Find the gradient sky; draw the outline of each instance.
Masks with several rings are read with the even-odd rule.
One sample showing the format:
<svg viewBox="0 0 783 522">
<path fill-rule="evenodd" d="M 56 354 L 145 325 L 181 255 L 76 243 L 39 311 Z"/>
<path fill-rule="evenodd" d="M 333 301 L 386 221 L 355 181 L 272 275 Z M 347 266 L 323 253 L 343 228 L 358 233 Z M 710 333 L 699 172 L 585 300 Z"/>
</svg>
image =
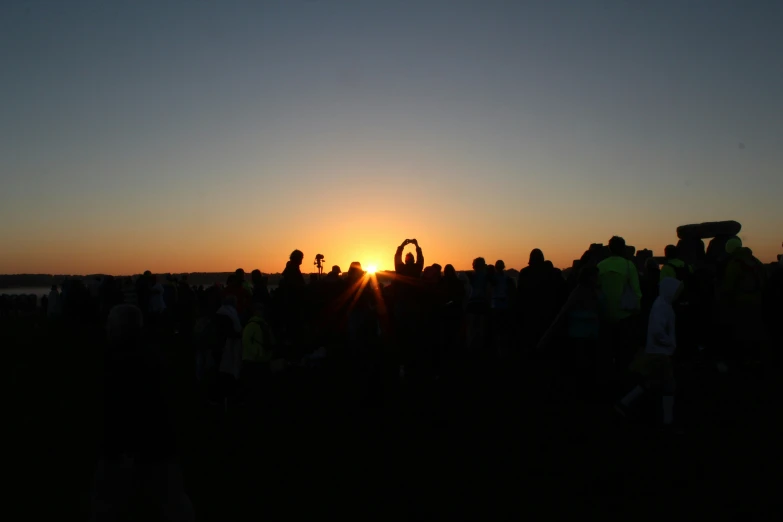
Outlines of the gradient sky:
<svg viewBox="0 0 783 522">
<path fill-rule="evenodd" d="M 305 269 L 318 251 L 345 270 L 352 259 L 390 269 L 394 248 L 405 238 L 418 238 L 427 260 L 466 269 L 478 255 L 518 268 L 526 265 L 529 250 L 539 246 L 557 266 L 567 267 L 593 242 L 606 242 L 612 234 L 623 235 L 630 244 L 660 253 L 682 223 L 734 219 L 743 223 L 742 238 L 764 262 L 775 258 L 783 237 L 783 1 L 762 1 L 616 1 L 379 1 L 295 0 L 265 1 L 65 1 L 5 0 L 0 11 L 0 273 L 116 273 L 250 270 L 281 271 L 293 248 L 305 251 Z"/>
</svg>

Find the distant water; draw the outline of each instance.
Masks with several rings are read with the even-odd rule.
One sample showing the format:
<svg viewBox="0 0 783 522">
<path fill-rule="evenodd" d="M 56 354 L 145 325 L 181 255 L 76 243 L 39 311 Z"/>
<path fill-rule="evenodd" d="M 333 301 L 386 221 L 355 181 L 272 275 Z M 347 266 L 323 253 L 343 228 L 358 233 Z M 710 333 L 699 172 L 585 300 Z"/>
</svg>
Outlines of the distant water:
<svg viewBox="0 0 783 522">
<path fill-rule="evenodd" d="M 40 301 L 41 297 L 50 293 L 51 287 L 16 287 L 12 288 L 0 288 L 0 295 L 6 294 L 7 295 L 36 295 Z"/>
</svg>

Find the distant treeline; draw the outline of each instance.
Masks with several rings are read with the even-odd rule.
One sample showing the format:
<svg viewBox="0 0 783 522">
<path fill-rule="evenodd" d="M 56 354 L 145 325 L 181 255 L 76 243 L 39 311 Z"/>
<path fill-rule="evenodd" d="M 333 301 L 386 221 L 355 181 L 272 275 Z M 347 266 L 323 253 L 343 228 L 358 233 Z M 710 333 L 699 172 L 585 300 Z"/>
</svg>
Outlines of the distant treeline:
<svg viewBox="0 0 783 522">
<path fill-rule="evenodd" d="M 64 280 L 73 279 L 86 280 L 105 277 L 105 274 L 74 275 L 58 274 L 54 275 L 48 274 L 12 274 L 10 275 L 0 275 L 0 288 L 49 287 L 53 285 L 61 285 Z M 228 278 L 234 272 L 208 273 L 197 272 L 185 274 L 174 274 L 178 278 L 186 274 L 190 285 L 200 285 L 209 286 L 217 283 L 226 284 Z M 264 274 L 268 279 L 268 285 L 277 286 L 283 275 L 277 274 Z M 384 271 L 377 274 L 378 278 L 385 284 L 391 281 L 394 272 Z M 515 269 L 510 269 L 506 271 L 511 277 L 516 278 L 518 273 Z M 166 274 L 156 274 L 159 280 L 165 279 Z M 135 279 L 139 274 L 131 276 Z M 127 275 L 114 277 L 129 277 Z M 245 276 L 250 279 L 249 273 Z M 306 279 L 310 277 L 306 274 Z"/>
<path fill-rule="evenodd" d="M 76 279 L 84 281 L 97 278 L 101 279 L 108 274 L 69 275 L 61 274 L 52 275 L 50 274 L 13 274 L 9 275 L 0 275 L 0 288 L 33 287 L 48 287 L 52 285 L 61 285 L 64 280 L 69 279 Z M 188 281 L 191 285 L 211 285 L 215 283 L 225 284 L 228 277 L 234 272 L 226 272 L 224 273 L 204 273 L 174 274 L 178 279 L 183 275 L 187 275 Z M 277 284 L 282 274 L 266 274 L 269 278 L 269 285 Z M 167 274 L 156 274 L 159 280 L 164 280 Z M 136 274 L 132 276 L 114 276 L 119 278 L 130 277 L 137 278 L 140 274 Z"/>
</svg>

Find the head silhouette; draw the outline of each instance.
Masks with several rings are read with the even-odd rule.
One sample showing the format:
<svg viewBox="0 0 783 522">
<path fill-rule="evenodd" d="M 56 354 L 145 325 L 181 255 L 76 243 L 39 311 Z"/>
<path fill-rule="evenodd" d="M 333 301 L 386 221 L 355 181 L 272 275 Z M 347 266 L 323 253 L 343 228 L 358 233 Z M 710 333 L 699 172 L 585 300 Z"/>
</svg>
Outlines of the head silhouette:
<svg viewBox="0 0 783 522">
<path fill-rule="evenodd" d="M 543 252 L 538 248 L 532 250 L 529 257 L 529 261 L 528 265 L 531 266 L 541 265 L 545 262 L 545 258 Z"/>
<path fill-rule="evenodd" d="M 648 258 L 645 262 L 645 272 L 647 275 L 652 277 L 654 281 L 658 281 L 660 273 L 660 267 L 658 261 L 654 258 Z"/>
<path fill-rule="evenodd" d="M 364 274 L 362 267 L 360 262 L 352 262 L 350 265 L 347 276 L 349 280 L 356 280 L 361 278 Z"/>
<path fill-rule="evenodd" d="M 732 254 L 738 249 L 742 247 L 742 242 L 740 238 L 736 237 L 732 237 L 727 241 L 725 245 L 725 249 L 728 254 Z"/>
<path fill-rule="evenodd" d="M 612 255 L 615 256 L 626 257 L 626 243 L 624 238 L 617 236 L 613 236 L 609 241 L 608 247 Z"/>
<path fill-rule="evenodd" d="M 482 257 L 477 257 L 479 258 L 475 258 L 472 265 L 474 270 L 477 271 L 484 270 L 486 267 L 486 262 L 484 258 Z"/>
<path fill-rule="evenodd" d="M 505 270 L 505 264 L 503 260 L 497 260 L 495 264 L 495 271 L 499 273 Z"/>
<path fill-rule="evenodd" d="M 674 245 L 669 244 L 665 248 L 665 258 L 668 260 L 672 260 L 677 258 L 679 254 L 678 252 L 678 248 Z"/>
<path fill-rule="evenodd" d="M 341 269 L 338 265 L 334 265 L 331 269 L 331 274 L 338 275 L 342 274 L 341 273 Z"/>
<path fill-rule="evenodd" d="M 405 264 L 407 265 L 411 265 L 415 264 L 415 262 L 413 254 L 410 252 L 408 252 L 405 257 Z"/>
<path fill-rule="evenodd" d="M 455 268 L 451 264 L 447 264 L 444 268 L 444 277 L 449 278 L 456 278 L 457 276 Z"/>
<path fill-rule="evenodd" d="M 304 258 L 304 254 L 302 251 L 298 250 L 294 250 L 291 254 L 289 258 L 293 265 L 298 266 L 302 264 Z"/>
</svg>

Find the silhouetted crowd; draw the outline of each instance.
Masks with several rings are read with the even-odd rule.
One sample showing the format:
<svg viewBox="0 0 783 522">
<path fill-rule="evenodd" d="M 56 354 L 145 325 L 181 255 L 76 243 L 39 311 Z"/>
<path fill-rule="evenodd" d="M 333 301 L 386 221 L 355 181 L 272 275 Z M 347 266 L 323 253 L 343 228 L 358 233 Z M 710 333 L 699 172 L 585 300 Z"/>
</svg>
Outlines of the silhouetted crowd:
<svg viewBox="0 0 783 522">
<path fill-rule="evenodd" d="M 685 259 L 674 245 L 667 246 L 664 261 L 649 259 L 642 264 L 629 256 L 624 239 L 612 237 L 607 248 L 590 248 L 565 276 L 536 248 L 516 279 L 508 274 L 503 260 L 491 264 L 477 256 L 470 271 L 460 275 L 452 265 L 425 264 L 423 250 L 415 239 L 402 241 L 393 254 L 394 272 L 387 284 L 354 261 L 346 273 L 336 266 L 327 274 L 302 274 L 303 251 L 292 251 L 277 288 L 269 289 L 269 277 L 254 269 L 249 276 L 240 268 L 222 284 L 191 286 L 186 276 L 106 277 L 89 281 L 71 280 L 53 289 L 42 304 L 51 321 L 106 323 L 109 340 L 107 359 L 107 432 L 115 434 L 107 446 L 105 467 L 122 455 L 132 459 L 161 449 L 157 433 L 153 445 L 140 420 L 165 416 L 148 385 L 157 371 L 146 346 L 175 338 L 192 348 L 195 381 L 202 387 L 204 400 L 229 415 L 235 404 L 263 404 L 276 375 L 297 367 L 343 366 L 360 375 L 370 402 L 374 383 L 391 376 L 416 388 L 500 365 L 521 365 L 542 357 L 556 359 L 572 393 L 614 406 L 621 415 L 631 415 L 638 398 L 646 394 L 660 398 L 660 423 L 663 428 L 674 428 L 675 360 L 711 360 L 722 373 L 760 365 L 771 368 L 779 364 L 783 310 L 783 268 L 778 264 L 765 266 L 737 239 L 727 242 L 725 252 L 716 261 Z"/>
</svg>

